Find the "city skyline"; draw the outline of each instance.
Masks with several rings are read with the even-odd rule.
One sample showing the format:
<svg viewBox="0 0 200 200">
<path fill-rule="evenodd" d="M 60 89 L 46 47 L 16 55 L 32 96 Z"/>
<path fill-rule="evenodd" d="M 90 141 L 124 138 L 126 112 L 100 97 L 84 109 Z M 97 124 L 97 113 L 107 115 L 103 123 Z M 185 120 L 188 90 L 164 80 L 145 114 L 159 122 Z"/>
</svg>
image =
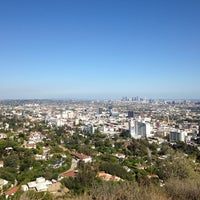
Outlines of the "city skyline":
<svg viewBox="0 0 200 200">
<path fill-rule="evenodd" d="M 17 1 L 1 2 L 0 9 L 0 25 L 1 29 L 0 46 L 0 68 L 1 72 L 0 87 L 0 99 L 61 98 L 81 98 L 85 99 L 98 98 L 120 98 L 124 96 L 138 96 L 150 98 L 183 99 L 200 99 L 199 79 L 200 69 L 200 42 L 199 38 L 200 32 L 199 22 L 200 16 L 199 10 L 200 4 L 199 0 L 187 1 L 189 0 L 149 1 L 145 0 L 139 1 L 122 1 L 116 0 L 104 1 L 63 1 L 26 1 L 21 0 Z"/>
</svg>

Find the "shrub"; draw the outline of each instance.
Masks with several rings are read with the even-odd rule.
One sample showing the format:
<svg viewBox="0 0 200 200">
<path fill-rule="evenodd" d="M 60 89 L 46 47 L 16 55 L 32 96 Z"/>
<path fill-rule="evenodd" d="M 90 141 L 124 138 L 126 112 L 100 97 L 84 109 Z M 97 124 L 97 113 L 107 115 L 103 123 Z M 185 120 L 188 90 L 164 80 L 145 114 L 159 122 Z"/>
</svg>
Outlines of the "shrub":
<svg viewBox="0 0 200 200">
<path fill-rule="evenodd" d="M 199 200 L 200 198 L 200 189 L 199 191 L 200 185 L 200 180 L 196 179 L 187 179 L 183 180 L 175 179 L 170 179 L 166 184 L 166 188 L 165 186 L 168 196 L 173 200 Z"/>
</svg>

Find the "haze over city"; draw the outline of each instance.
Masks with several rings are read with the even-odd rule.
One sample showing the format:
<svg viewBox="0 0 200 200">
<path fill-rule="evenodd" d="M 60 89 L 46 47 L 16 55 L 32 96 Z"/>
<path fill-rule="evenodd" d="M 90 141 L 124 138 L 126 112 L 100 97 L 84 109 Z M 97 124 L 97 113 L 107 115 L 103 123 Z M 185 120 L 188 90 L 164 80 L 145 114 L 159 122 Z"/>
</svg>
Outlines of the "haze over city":
<svg viewBox="0 0 200 200">
<path fill-rule="evenodd" d="M 19 0 L 17 1 L 2 1 L 0 5 L 0 68 L 1 73 L 0 86 L 0 99 L 48 98 L 120 98 L 124 96 L 141 96 L 149 98 L 186 99 L 200 99 L 200 81 L 199 77 L 200 71 L 200 42 L 199 38 L 200 30 L 199 22 L 200 18 L 200 0 L 170 0 L 166 1 L 156 0 L 149 1 L 145 0 L 138 1 L 134 0 L 123 1 L 119 0 L 107 0 L 95 1 L 89 0 L 61 1 L 45 0 L 26 1 Z"/>
</svg>

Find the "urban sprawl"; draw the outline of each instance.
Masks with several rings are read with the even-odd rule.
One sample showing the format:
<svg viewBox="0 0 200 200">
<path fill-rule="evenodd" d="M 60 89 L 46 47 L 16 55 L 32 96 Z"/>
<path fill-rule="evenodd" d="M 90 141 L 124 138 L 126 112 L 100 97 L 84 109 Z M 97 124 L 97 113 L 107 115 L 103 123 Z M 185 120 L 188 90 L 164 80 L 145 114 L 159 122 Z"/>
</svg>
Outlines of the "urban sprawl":
<svg viewBox="0 0 200 200">
<path fill-rule="evenodd" d="M 111 182 L 122 184 L 126 182 L 147 185 L 154 183 L 161 188 L 169 187 L 169 180 L 174 177 L 181 181 L 190 176 L 189 172 L 197 175 L 200 170 L 200 102 L 196 100 L 150 100 L 138 97 L 131 98 L 125 97 L 119 100 L 24 100 L 0 100 L 0 188 L 2 198 L 15 198 L 33 194 L 33 199 L 40 199 L 37 195 L 43 193 L 47 199 L 60 199 L 74 195 L 85 194 L 94 199 L 101 199 L 97 188 L 101 186 L 104 191 L 102 184 Z"/>
</svg>

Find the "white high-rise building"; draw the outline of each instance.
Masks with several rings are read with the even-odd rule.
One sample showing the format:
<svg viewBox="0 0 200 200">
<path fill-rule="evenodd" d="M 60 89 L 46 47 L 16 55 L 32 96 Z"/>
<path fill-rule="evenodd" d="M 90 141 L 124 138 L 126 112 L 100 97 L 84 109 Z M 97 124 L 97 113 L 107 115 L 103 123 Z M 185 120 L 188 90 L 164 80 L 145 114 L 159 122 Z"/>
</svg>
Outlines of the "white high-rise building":
<svg viewBox="0 0 200 200">
<path fill-rule="evenodd" d="M 169 141 L 171 142 L 175 142 L 180 141 L 185 142 L 186 135 L 187 133 L 183 131 L 182 131 L 178 130 L 180 131 L 170 132 L 169 137 Z"/>
<path fill-rule="evenodd" d="M 151 135 L 151 131 L 152 129 L 150 123 L 148 122 L 135 121 L 135 135 L 138 137 L 150 137 Z"/>
<path fill-rule="evenodd" d="M 132 137 L 135 137 L 135 125 L 134 120 L 133 122 L 132 120 L 128 122 L 128 126 L 129 132 Z"/>
<path fill-rule="evenodd" d="M 62 113 L 62 118 L 69 119 L 75 118 L 74 117 L 74 112 L 70 110 L 67 110 Z"/>
</svg>

